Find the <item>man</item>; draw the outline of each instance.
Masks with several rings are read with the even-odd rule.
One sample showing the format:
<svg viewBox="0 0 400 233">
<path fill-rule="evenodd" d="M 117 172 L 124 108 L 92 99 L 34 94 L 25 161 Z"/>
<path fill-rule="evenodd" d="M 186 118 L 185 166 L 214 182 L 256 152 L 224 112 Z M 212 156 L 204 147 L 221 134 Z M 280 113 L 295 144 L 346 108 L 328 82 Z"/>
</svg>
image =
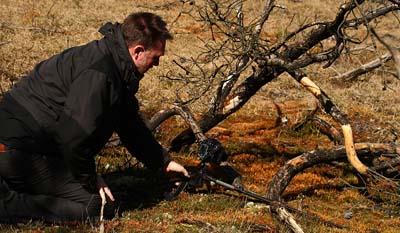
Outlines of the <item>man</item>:
<svg viewBox="0 0 400 233">
<path fill-rule="evenodd" d="M 82 220 L 100 215 L 101 201 L 99 192 L 104 192 L 109 200 L 106 209 L 105 217 L 111 218 L 113 214 L 112 204 L 114 197 L 102 178 L 96 174 L 94 158 L 115 131 L 127 149 L 150 169 L 177 172 L 189 176 L 184 167 L 170 159 L 168 154 L 153 137 L 138 114 L 138 102 L 134 95 L 138 89 L 140 80 L 148 69 L 158 65 L 160 57 L 164 55 L 166 41 L 173 38 L 166 28 L 166 23 L 158 16 L 151 13 L 133 13 L 126 18 L 122 24 L 106 24 L 99 30 L 105 37 L 101 39 L 93 41 L 85 45 L 68 49 L 38 64 L 31 73 L 24 77 L 4 96 L 0 105 L 0 220 L 11 220 L 19 218 L 40 219 L 51 221 L 66 220 Z"/>
</svg>

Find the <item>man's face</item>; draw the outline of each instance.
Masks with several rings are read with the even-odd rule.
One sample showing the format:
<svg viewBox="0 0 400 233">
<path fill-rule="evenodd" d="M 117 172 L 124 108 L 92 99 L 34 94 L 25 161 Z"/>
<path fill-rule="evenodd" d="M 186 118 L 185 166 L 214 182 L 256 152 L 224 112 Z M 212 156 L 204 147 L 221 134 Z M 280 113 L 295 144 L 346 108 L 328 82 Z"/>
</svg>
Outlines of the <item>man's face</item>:
<svg viewBox="0 0 400 233">
<path fill-rule="evenodd" d="M 131 46 L 129 49 L 130 54 L 139 72 L 143 74 L 148 71 L 148 70 L 154 66 L 158 66 L 159 64 L 160 57 L 164 55 L 166 42 L 165 40 L 161 40 L 163 41 L 158 41 L 154 47 L 150 49 L 145 49 L 144 46 L 140 45 Z"/>
</svg>

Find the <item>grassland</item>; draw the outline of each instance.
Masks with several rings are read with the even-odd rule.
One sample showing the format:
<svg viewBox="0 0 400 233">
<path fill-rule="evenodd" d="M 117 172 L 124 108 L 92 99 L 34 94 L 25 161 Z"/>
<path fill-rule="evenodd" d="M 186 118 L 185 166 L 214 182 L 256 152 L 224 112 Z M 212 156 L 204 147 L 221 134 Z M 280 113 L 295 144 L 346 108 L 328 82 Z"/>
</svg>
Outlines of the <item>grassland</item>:
<svg viewBox="0 0 400 233">
<path fill-rule="evenodd" d="M 100 38 L 98 28 L 106 22 L 121 22 L 125 16 L 134 11 L 150 11 L 159 14 L 169 22 L 175 37 L 167 46 L 166 56 L 162 58 L 160 66 L 148 73 L 143 81 L 138 95 L 142 110 L 149 115 L 170 105 L 174 100 L 176 87 L 174 83 L 160 77 L 168 71 L 173 72 L 176 67 L 172 61 L 181 57 L 189 57 L 201 51 L 202 41 L 211 39 L 210 32 L 188 16 L 178 17 L 181 1 L 105 0 L 65 0 L 61 1 L 43 0 L 1 0 L 0 8 L 0 92 L 5 92 L 22 76 L 31 70 L 36 63 L 69 47 L 84 44 L 91 40 Z M 100 171 L 111 180 L 116 194 L 121 200 L 121 215 L 105 224 L 106 232 L 256 232 L 281 231 L 264 206 L 233 193 L 213 187 L 211 192 L 205 190 L 183 193 L 178 200 L 168 202 L 162 199 L 162 184 L 158 178 L 136 164 L 122 148 L 104 150 L 99 156 L 98 166 Z M 232 155 L 229 161 L 242 173 L 247 188 L 262 194 L 270 180 L 289 157 L 317 148 L 330 148 L 334 143 L 308 123 L 299 129 L 272 127 L 278 115 L 275 105 L 279 105 L 292 120 L 301 119 L 307 111 L 315 105 L 312 96 L 288 76 L 283 75 L 262 88 L 242 109 L 207 134 L 218 138 Z M 326 219 L 351 227 L 351 230 L 337 230 L 299 216 L 299 221 L 307 232 L 400 232 L 400 224 L 398 208 L 399 201 L 396 193 L 377 193 L 373 187 L 362 187 L 346 161 L 322 165 L 307 169 L 292 181 L 282 197 L 291 205 L 316 214 Z M 334 79 L 336 75 L 357 67 L 377 56 L 376 51 L 355 56 L 342 56 L 329 68 L 325 69 L 319 64 L 308 67 L 307 71 L 311 78 L 326 91 L 332 99 L 349 118 L 354 128 L 356 142 L 391 142 L 400 145 L 395 139 L 400 133 L 400 82 L 384 71 L 393 68 L 392 64 L 352 81 Z M 299 1 L 283 0 L 277 2 L 286 9 L 275 11 L 264 28 L 263 35 L 273 39 L 278 39 L 301 22 L 310 22 L 316 19 L 331 19 L 340 5 L 334 1 Z M 46 224 L 39 221 L 12 225 L 0 225 L 1 232 L 98 232 L 98 223 L 76 224 Z M 166 145 L 184 127 L 180 119 L 171 119 L 161 126 L 156 135 Z M 391 33 L 399 38 L 399 24 L 393 14 L 380 21 L 380 33 Z M 196 164 L 195 148 L 189 148 L 183 152 L 173 154 L 174 158 L 186 165 Z M 246 21 L 258 14 L 263 1 L 249 0 L 245 2 Z M 193 111 L 198 115 L 207 103 L 200 102 L 193 106 Z M 352 218 L 343 217 L 352 212 Z"/>
</svg>

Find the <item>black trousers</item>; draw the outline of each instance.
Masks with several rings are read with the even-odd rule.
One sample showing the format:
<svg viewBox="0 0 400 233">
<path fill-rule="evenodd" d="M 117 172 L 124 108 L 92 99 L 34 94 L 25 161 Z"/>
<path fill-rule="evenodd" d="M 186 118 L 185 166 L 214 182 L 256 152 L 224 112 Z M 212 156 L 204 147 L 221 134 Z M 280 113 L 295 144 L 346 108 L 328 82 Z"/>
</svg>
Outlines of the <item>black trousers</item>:
<svg viewBox="0 0 400 233">
<path fill-rule="evenodd" d="M 86 220 L 100 215 L 101 199 L 98 194 L 91 194 L 84 189 L 77 180 L 75 180 L 64 164 L 62 159 L 55 156 L 45 156 L 37 154 L 32 154 L 13 149 L 8 149 L 4 152 L 0 152 L 0 221 L 14 221 L 18 219 L 38 219 L 51 222 L 55 221 L 72 220 Z M 112 218 L 114 214 L 114 209 L 110 200 L 107 203 L 104 213 L 104 218 Z"/>
</svg>

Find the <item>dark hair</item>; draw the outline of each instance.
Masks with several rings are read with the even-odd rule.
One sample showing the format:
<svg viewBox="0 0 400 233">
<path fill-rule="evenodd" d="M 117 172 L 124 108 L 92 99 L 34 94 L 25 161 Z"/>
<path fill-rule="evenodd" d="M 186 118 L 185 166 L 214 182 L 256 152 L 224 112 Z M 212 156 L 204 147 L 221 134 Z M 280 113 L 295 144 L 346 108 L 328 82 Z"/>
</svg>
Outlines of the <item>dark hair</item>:
<svg viewBox="0 0 400 233">
<path fill-rule="evenodd" d="M 133 13 L 126 17 L 123 22 L 121 26 L 122 33 L 125 41 L 128 47 L 139 44 L 143 45 L 145 48 L 150 49 L 154 47 L 157 41 L 164 40 L 170 40 L 173 38 L 172 36 L 166 27 L 166 22 L 159 16 L 152 13 L 146 12 L 139 12 L 137 13 Z"/>
</svg>

